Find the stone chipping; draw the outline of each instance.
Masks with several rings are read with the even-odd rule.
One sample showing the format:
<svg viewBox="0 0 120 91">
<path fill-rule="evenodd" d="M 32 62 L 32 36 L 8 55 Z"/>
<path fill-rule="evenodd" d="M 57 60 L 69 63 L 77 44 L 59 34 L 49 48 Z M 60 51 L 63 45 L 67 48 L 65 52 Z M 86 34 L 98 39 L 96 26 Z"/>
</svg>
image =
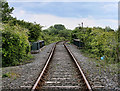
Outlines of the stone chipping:
<svg viewBox="0 0 120 91">
<path fill-rule="evenodd" d="M 18 89 L 26 89 L 30 90 L 34 84 L 42 69 L 45 63 L 52 48 L 55 43 L 48 45 L 43 48 L 38 54 L 31 54 L 35 56 L 35 60 L 34 58 L 31 63 L 26 63 L 28 64 L 18 66 L 10 67 L 6 67 L 2 68 L 2 74 L 10 73 L 11 75 L 10 77 L 6 77 L 2 78 L 2 89 L 6 90 L 11 89 L 15 90 Z M 105 67 L 105 68 L 94 61 L 91 61 L 91 59 L 87 57 L 85 57 L 75 45 L 71 44 L 67 44 L 68 47 L 72 52 L 78 61 L 86 76 L 89 82 L 93 89 L 98 91 L 98 89 L 103 89 L 109 91 L 120 91 L 120 88 L 118 82 L 118 75 L 120 75 L 120 74 L 117 73 L 119 69 L 118 68 L 114 69 L 113 70 L 112 66 Z"/>
<path fill-rule="evenodd" d="M 36 54 L 31 54 L 35 56 L 35 57 L 32 61 L 31 63 L 26 63 L 28 64 L 18 66 L 10 67 L 6 67 L 2 68 L 2 73 L 3 75 L 7 73 L 10 74 L 10 77 L 6 77 L 2 78 L 2 89 L 5 90 L 11 89 L 15 90 L 24 89 L 28 90 L 31 89 L 38 77 L 47 59 L 52 48 L 55 43 L 52 43 L 52 44 L 45 46 L 44 45 L 44 49 L 43 47 L 40 52 Z"/>
<path fill-rule="evenodd" d="M 103 67 L 103 66 L 99 64 L 95 61 L 92 61 L 91 58 L 85 57 L 82 53 L 78 47 L 72 44 L 67 44 L 68 47 L 71 51 L 77 60 L 78 60 L 79 64 L 84 72 L 84 73 L 86 76 L 89 82 L 93 89 L 94 90 L 98 90 L 102 91 L 100 90 L 109 91 L 120 91 L 119 82 L 118 82 L 119 80 L 118 75 L 120 75 L 120 74 L 118 74 L 119 67 L 114 69 L 113 67 L 112 69 L 112 66 Z"/>
</svg>

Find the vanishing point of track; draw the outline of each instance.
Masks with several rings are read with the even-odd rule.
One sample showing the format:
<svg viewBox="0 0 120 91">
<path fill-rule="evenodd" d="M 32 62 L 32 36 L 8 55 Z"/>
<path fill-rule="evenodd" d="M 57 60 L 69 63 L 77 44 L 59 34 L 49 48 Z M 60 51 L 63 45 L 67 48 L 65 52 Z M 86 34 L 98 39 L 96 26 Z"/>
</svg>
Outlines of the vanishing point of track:
<svg viewBox="0 0 120 91">
<path fill-rule="evenodd" d="M 44 67 L 32 89 L 32 91 L 37 91 L 35 90 L 44 91 L 65 91 L 63 90 L 72 91 L 92 91 L 92 90 L 89 83 L 86 78 L 76 59 L 72 53 L 65 44 L 64 42 L 59 42 L 57 43 L 53 46 L 53 47 L 51 51 Z"/>
</svg>

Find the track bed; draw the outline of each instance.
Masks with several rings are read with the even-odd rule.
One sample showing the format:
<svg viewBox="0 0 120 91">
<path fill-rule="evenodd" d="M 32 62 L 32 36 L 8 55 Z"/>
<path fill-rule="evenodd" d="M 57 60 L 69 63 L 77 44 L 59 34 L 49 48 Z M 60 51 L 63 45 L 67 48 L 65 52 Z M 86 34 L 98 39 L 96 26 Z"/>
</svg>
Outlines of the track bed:
<svg viewBox="0 0 120 91">
<path fill-rule="evenodd" d="M 42 86 L 38 89 L 41 91 L 59 91 L 57 90 L 61 91 L 65 90 L 70 91 L 84 91 L 88 90 L 83 78 L 74 61 L 66 49 L 63 44 L 63 42 L 59 42 L 56 46 L 55 51 L 54 49 L 54 53 L 44 74 L 44 76 L 42 80 L 42 85 L 39 86 Z"/>
</svg>

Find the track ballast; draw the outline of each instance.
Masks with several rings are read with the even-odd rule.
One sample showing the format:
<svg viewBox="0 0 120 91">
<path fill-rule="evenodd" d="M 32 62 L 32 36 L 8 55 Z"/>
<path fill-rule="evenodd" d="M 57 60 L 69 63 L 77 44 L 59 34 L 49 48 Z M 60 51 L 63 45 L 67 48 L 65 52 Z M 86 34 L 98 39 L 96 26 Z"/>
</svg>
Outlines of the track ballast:
<svg viewBox="0 0 120 91">
<path fill-rule="evenodd" d="M 61 91 L 65 90 L 74 91 L 84 91 L 88 90 L 88 91 L 92 89 L 90 88 L 92 87 L 86 86 L 90 84 L 86 84 L 85 80 L 79 69 L 74 61 L 74 59 L 69 53 L 69 51 L 66 46 L 62 43 L 64 42 L 61 42 L 57 43 L 55 47 L 52 49 L 54 49 L 53 51 L 53 55 L 52 55 L 51 55 L 50 61 L 48 57 L 49 62 L 43 73 L 43 74 L 39 80 L 41 80 L 36 83 L 36 87 L 34 84 L 34 88 L 33 86 L 32 90 L 49 91 Z M 52 51 L 51 53 L 52 54 Z"/>
</svg>

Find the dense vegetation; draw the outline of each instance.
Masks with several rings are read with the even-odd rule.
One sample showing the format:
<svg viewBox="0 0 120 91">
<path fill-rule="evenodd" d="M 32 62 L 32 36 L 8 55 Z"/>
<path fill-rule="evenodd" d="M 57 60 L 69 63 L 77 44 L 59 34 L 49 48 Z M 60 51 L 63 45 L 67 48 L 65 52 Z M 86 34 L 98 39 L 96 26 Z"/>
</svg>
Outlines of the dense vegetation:
<svg viewBox="0 0 120 91">
<path fill-rule="evenodd" d="M 0 4 L 2 7 L 2 9 L 0 9 L 0 12 L 2 16 L 2 24 L 0 24 L 0 32 L 2 32 L 2 64 L 3 66 L 7 66 L 18 65 L 19 63 L 24 61 L 24 59 L 30 55 L 30 43 L 28 42 L 34 42 L 40 40 L 44 40 L 45 42 L 45 44 L 49 44 L 55 42 L 63 40 L 70 40 L 72 43 L 72 41 L 74 38 L 79 39 L 84 43 L 84 46 L 83 51 L 91 54 L 91 57 L 95 57 L 99 59 L 101 58 L 99 57 L 105 56 L 105 58 L 106 62 L 110 62 L 115 63 L 113 62 L 118 62 L 119 51 L 120 51 L 118 40 L 120 43 L 120 27 L 117 32 L 113 30 L 109 27 L 106 27 L 105 29 L 98 27 L 91 28 L 85 27 L 87 28 L 80 27 L 76 27 L 74 30 L 66 29 L 64 25 L 60 24 L 56 24 L 52 26 L 51 25 L 48 29 L 42 30 L 43 25 L 42 27 L 41 25 L 34 22 L 34 23 L 23 21 L 25 20 L 16 20 L 18 19 L 11 16 L 13 9 L 15 8 L 10 8 L 7 2 L 1 2 L 0 0 Z"/>
<path fill-rule="evenodd" d="M 71 30 L 65 28 L 65 26 L 61 24 L 56 24 L 53 26 L 51 26 L 47 29 L 43 30 L 44 38 L 43 38 L 46 42 L 47 44 L 51 44 L 50 43 L 59 41 L 64 40 L 70 40 L 71 34 Z"/>
<path fill-rule="evenodd" d="M 106 61 L 106 62 L 113 63 L 118 62 L 118 51 L 120 51 L 120 49 L 118 47 L 118 33 L 111 29 L 112 28 L 107 27 L 104 29 L 99 27 L 89 28 L 76 27 L 72 32 L 72 39 L 76 38 L 79 39 L 80 39 L 81 43 L 82 41 L 84 45 L 83 51 L 87 53 L 90 53 L 90 56 L 99 59 L 104 56 Z"/>
<path fill-rule="evenodd" d="M 3 24 L 2 35 L 2 62 L 3 66 L 16 65 L 17 65 L 24 60 L 21 59 L 24 59 L 27 55 L 28 57 L 28 52 L 30 51 L 29 48 L 30 47 L 28 39 L 28 35 L 26 34 L 27 30 L 22 28 L 18 26 L 11 26 L 7 24 L 5 24 L 4 26 Z"/>
<path fill-rule="evenodd" d="M 65 28 L 65 26 L 61 24 L 57 24 L 45 30 L 42 30 L 42 26 L 39 24 L 27 22 L 23 20 L 16 20 L 18 19 L 11 16 L 13 10 L 14 10 L 13 6 L 11 9 L 9 6 L 7 2 L 0 2 L 1 7 L 2 5 L 2 11 L 1 9 L 2 15 L 2 23 L 4 24 L 1 24 L 2 28 L 0 30 L 2 33 L 2 66 L 10 66 L 17 65 L 22 62 L 24 61 L 24 59 L 30 55 L 30 47 L 29 42 L 34 42 L 40 40 L 44 40 L 46 45 L 47 44 L 48 44 L 62 40 L 66 40 L 70 39 L 70 33 L 71 31 Z"/>
</svg>

